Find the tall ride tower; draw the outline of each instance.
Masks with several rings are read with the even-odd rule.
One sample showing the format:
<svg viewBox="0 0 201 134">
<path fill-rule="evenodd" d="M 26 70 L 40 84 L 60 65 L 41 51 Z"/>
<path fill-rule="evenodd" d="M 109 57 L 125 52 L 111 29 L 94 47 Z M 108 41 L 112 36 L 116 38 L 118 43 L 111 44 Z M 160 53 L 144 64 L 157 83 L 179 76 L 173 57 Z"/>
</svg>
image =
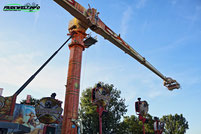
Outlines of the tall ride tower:
<svg viewBox="0 0 201 134">
<path fill-rule="evenodd" d="M 70 44 L 69 45 L 70 53 L 69 64 L 67 81 L 65 98 L 64 113 L 62 128 L 62 134 L 76 134 L 77 132 L 77 127 L 75 122 L 78 118 L 78 111 L 79 99 L 80 85 L 81 67 L 82 57 L 82 53 L 86 47 L 87 49 L 88 47 L 96 42 L 96 40 L 91 37 L 86 38 L 87 34 L 85 33 L 88 27 L 75 18 L 74 19 L 70 21 L 68 30 L 72 36 L 72 40 Z"/>
</svg>

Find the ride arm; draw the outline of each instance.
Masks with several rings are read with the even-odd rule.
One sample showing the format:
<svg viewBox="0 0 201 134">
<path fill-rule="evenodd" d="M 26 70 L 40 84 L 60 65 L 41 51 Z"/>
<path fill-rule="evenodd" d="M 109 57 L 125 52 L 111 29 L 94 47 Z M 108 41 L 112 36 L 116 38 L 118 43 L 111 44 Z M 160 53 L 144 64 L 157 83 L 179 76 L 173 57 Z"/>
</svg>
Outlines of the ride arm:
<svg viewBox="0 0 201 134">
<path fill-rule="evenodd" d="M 105 25 L 105 29 L 101 28 L 103 27 L 97 26 L 94 30 L 94 27 L 91 29 L 95 32 L 101 35 L 106 39 L 110 41 L 112 43 L 118 47 L 126 53 L 130 55 L 130 56 L 134 58 L 139 62 L 145 66 L 157 75 L 162 79 L 164 80 L 164 86 L 166 86 L 169 90 L 178 89 L 180 88 L 180 84 L 175 80 L 169 77 L 166 77 L 161 73 L 152 65 L 142 56 L 135 50 L 130 46 L 122 39 L 121 38 L 119 34 L 119 36 L 110 29 Z"/>
<path fill-rule="evenodd" d="M 164 80 L 164 86 L 165 86 L 170 90 L 176 89 L 180 88 L 180 84 L 175 80 L 169 77 L 166 77 L 161 73 L 153 66 L 142 56 L 130 46 L 118 35 L 114 32 L 107 26 L 104 24 L 98 16 L 99 13 L 96 10 L 96 9 L 89 7 L 89 9 L 86 9 L 74 0 L 53 0 L 56 2 L 66 10 L 72 15 L 76 18 L 79 19 L 82 24 L 81 25 L 86 28 L 86 27 L 89 28 L 95 32 L 99 34 L 112 43 L 128 54 L 139 62 L 145 66 L 157 75 L 162 79 Z"/>
</svg>

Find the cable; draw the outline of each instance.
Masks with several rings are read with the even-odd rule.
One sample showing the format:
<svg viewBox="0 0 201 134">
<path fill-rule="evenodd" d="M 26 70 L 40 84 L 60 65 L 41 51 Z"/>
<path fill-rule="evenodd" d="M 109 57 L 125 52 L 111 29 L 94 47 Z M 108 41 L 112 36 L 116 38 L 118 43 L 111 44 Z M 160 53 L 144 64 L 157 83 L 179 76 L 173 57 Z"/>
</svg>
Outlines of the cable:
<svg viewBox="0 0 201 134">
<path fill-rule="evenodd" d="M 16 96 L 20 94 L 23 90 L 25 87 L 26 89 L 26 87 L 35 77 L 49 62 L 50 61 L 51 61 L 54 56 L 59 52 L 68 41 L 72 38 L 73 34 L 63 43 L 63 45 L 48 59 L 34 74 L 19 88 L 14 94 L 14 96 Z"/>
<path fill-rule="evenodd" d="M 86 67 L 87 61 L 87 50 L 85 53 L 85 56 L 86 54 L 85 59 L 83 65 L 83 72 L 81 86 L 79 86 L 83 88 L 83 85 L 85 78 Z M 82 89 L 82 91 L 83 91 L 83 90 Z"/>
</svg>

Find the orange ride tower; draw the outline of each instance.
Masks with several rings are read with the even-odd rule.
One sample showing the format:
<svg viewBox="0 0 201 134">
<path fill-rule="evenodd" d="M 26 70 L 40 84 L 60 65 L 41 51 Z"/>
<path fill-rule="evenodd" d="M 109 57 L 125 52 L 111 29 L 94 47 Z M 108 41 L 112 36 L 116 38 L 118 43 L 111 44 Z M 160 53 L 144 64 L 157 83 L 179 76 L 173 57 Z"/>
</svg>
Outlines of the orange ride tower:
<svg viewBox="0 0 201 134">
<path fill-rule="evenodd" d="M 80 83 L 81 67 L 82 55 L 82 51 L 85 49 L 84 40 L 87 34 L 85 32 L 87 28 L 84 27 L 80 25 L 80 22 L 76 19 L 75 18 L 69 22 L 69 29 L 70 35 L 73 35 L 71 43 L 69 45 L 70 53 L 69 64 L 67 81 L 65 99 L 64 112 L 62 128 L 62 134 L 77 134 L 77 128 L 76 124 L 73 123 L 73 120 L 77 120 L 78 118 L 78 111 L 79 99 Z"/>
</svg>

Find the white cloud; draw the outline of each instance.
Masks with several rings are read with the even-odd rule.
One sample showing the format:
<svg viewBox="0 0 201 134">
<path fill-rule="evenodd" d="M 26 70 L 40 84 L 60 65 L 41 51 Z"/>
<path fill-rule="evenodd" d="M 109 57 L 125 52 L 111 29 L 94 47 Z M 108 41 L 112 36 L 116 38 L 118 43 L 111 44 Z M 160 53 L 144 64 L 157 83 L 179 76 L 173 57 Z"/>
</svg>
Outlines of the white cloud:
<svg viewBox="0 0 201 134">
<path fill-rule="evenodd" d="M 121 23 L 121 35 L 123 39 L 124 37 L 124 40 L 127 33 L 129 26 L 129 22 L 131 18 L 133 12 L 132 7 L 128 6 L 128 7 L 123 13 L 123 15 Z"/>
<path fill-rule="evenodd" d="M 175 40 L 168 44 L 164 45 L 161 46 L 163 47 L 160 47 L 151 51 L 147 52 L 148 53 L 156 53 L 160 52 L 169 51 L 176 48 L 181 47 L 187 44 L 183 42 L 185 42 L 186 41 L 193 37 L 194 36 L 184 36 L 182 37 L 181 37 Z"/>
<path fill-rule="evenodd" d="M 0 87 L 4 88 L 3 94 L 4 96 L 8 96 L 12 95 L 20 88 L 31 75 L 33 75 L 38 68 L 47 60 L 44 55 L 42 52 L 35 51 L 31 52 L 27 52 L 23 45 L 16 41 L 9 41 L 1 39 L 0 44 L 0 54 L 1 52 L 0 59 Z M 25 99 L 27 94 L 30 94 L 34 96 L 32 97 L 40 98 L 45 96 L 49 96 L 51 93 L 55 92 L 59 95 L 57 97 L 61 99 L 61 100 L 65 100 L 64 99 L 65 86 L 66 82 L 67 66 L 51 66 L 51 61 L 35 78 L 25 89 L 18 97 L 18 102 L 23 99 Z M 39 56 L 41 60 L 37 60 L 39 59 Z"/>
<path fill-rule="evenodd" d="M 154 98 L 162 95 L 162 93 L 159 89 L 157 90 L 153 90 L 148 93 L 148 97 L 152 99 Z"/>
<path fill-rule="evenodd" d="M 173 7 L 177 2 L 177 0 L 172 0 L 171 3 Z"/>
<path fill-rule="evenodd" d="M 136 8 L 143 8 L 145 5 L 147 0 L 139 0 L 137 4 L 136 3 Z"/>
<path fill-rule="evenodd" d="M 154 98 L 163 95 L 168 95 L 164 89 L 166 89 L 163 85 L 163 81 L 154 74 L 148 70 L 148 69 L 143 66 L 139 64 L 134 67 L 128 67 L 131 65 L 125 65 L 120 63 L 114 64 L 109 64 L 100 66 L 94 62 L 93 66 L 89 64 L 86 66 L 84 74 L 85 72 L 85 77 L 82 82 L 83 83 L 82 88 L 83 89 L 87 88 L 89 86 L 94 86 L 90 84 L 92 83 L 94 84 L 98 82 L 98 81 L 102 81 L 106 83 L 112 83 L 118 89 L 122 91 L 122 98 L 126 98 L 126 102 L 127 104 L 134 100 L 143 94 L 145 96 L 148 98 Z"/>
<path fill-rule="evenodd" d="M 38 12 L 35 12 L 34 15 L 34 27 L 38 21 L 40 14 L 39 10 Z"/>
<path fill-rule="evenodd" d="M 196 29 L 198 28 L 193 26 L 200 25 L 198 23 L 200 22 L 201 18 L 201 7 L 198 3 L 198 5 L 195 5 L 192 11 L 188 13 L 184 14 L 182 14 L 184 13 L 180 14 L 180 16 L 183 20 L 188 22 L 189 24 L 188 25 L 188 29 L 192 29 L 192 28 Z"/>
<path fill-rule="evenodd" d="M 35 26 L 38 20 L 40 15 L 40 11 L 38 11 L 34 13 L 34 26 Z M 42 7 L 41 2 L 41 0 L 36 0 L 38 1 L 34 4 L 38 4 L 41 8 Z"/>
<path fill-rule="evenodd" d="M 29 77 L 35 73 L 35 72 L 41 65 L 36 64 L 32 64 L 35 62 L 33 58 L 36 55 L 32 54 L 19 54 L 11 56 L 4 58 L 0 57 L 0 65 L 1 67 L 0 72 L 1 76 L 0 79 L 0 83 L 4 85 L 8 85 L 8 87 L 3 87 L 4 89 L 4 93 L 2 93 L 6 96 L 10 96 L 20 88 L 18 87 L 22 86 Z M 65 87 L 66 81 L 66 76 L 67 72 L 65 67 L 58 67 L 46 66 L 35 78 L 25 89 L 19 96 L 19 97 L 18 101 L 25 98 L 27 94 L 30 94 L 37 98 L 41 98 L 45 96 L 50 96 L 51 93 L 56 92 L 59 99 L 64 100 Z M 11 87 L 13 89 L 7 89 Z"/>
</svg>

